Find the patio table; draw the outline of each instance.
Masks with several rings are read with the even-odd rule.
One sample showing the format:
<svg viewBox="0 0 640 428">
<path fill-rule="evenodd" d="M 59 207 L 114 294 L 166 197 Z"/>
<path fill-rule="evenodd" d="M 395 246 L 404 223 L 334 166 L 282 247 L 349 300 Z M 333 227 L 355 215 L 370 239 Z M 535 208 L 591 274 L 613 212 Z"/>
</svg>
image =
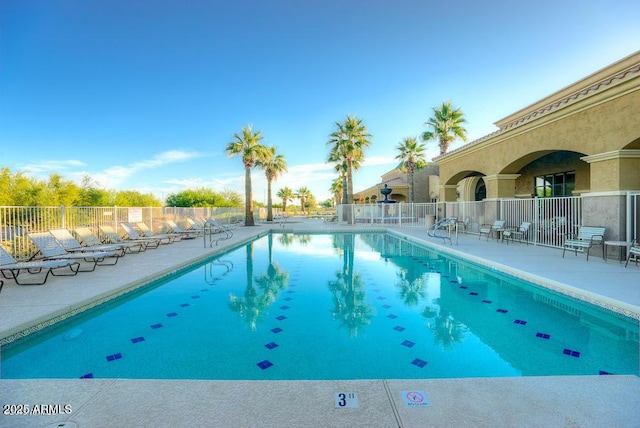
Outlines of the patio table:
<svg viewBox="0 0 640 428">
<path fill-rule="evenodd" d="M 630 247 L 632 244 L 632 242 L 626 241 L 621 241 L 611 240 L 609 241 L 605 241 L 604 244 L 604 260 L 606 263 L 607 259 L 607 249 L 609 246 L 614 247 L 618 247 L 621 249 L 619 261 L 620 262 L 624 259 L 626 259 L 626 255 L 627 251 L 626 248 Z M 624 248 L 624 252 L 625 256 L 622 256 L 622 251 Z"/>
</svg>

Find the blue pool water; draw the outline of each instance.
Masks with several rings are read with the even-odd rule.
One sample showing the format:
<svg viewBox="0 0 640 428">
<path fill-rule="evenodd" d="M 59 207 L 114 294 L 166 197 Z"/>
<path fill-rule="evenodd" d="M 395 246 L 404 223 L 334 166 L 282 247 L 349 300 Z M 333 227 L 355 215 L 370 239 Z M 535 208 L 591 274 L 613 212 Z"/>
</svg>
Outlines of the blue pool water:
<svg viewBox="0 0 640 428">
<path fill-rule="evenodd" d="M 6 378 L 51 378 L 220 379 L 327 379 L 430 378 L 602 374 L 639 374 L 638 322 L 540 288 L 386 234 L 272 234 L 259 239 L 176 276 L 157 283 L 2 349 L 1 377 Z"/>
</svg>

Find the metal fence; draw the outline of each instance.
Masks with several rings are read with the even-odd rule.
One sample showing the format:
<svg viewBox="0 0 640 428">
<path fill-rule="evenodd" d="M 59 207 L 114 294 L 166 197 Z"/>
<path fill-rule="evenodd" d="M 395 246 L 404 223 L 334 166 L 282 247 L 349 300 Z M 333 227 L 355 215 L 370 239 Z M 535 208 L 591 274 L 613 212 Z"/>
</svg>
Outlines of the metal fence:
<svg viewBox="0 0 640 428">
<path fill-rule="evenodd" d="M 361 204 L 339 205 L 337 208 L 336 213 L 338 220 L 350 224 L 379 224 L 396 225 L 406 227 L 425 227 L 433 223 L 437 215 L 437 204 L 433 203 L 423 203 L 407 204 L 403 203 L 395 204 Z"/>
<path fill-rule="evenodd" d="M 337 210 L 338 220 L 351 224 L 384 224 L 405 227 L 420 227 L 427 228 L 439 219 L 447 217 L 456 217 L 461 232 L 478 233 L 481 226 L 490 224 L 499 219 L 505 221 L 505 228 L 518 229 L 524 221 L 532 224 L 524 237 L 526 241 L 539 245 L 561 248 L 567 234 L 575 232 L 582 223 L 582 197 L 572 197 L 488 200 L 475 202 L 449 202 L 406 204 L 366 204 L 340 205 Z M 640 194 L 634 196 L 633 202 L 636 212 L 640 214 Z"/>
<path fill-rule="evenodd" d="M 162 207 L 48 207 L 6 207 L 0 207 L 0 244 L 17 259 L 24 260 L 32 256 L 36 251 L 28 237 L 28 233 L 40 232 L 58 228 L 72 230 L 80 226 L 88 226 L 98 235 L 100 226 L 111 226 L 117 229 L 119 224 L 124 221 L 137 222 L 145 222 L 153 231 L 162 231 L 164 226 L 164 220 L 173 220 L 179 222 L 186 218 L 213 217 L 223 223 L 228 224 L 245 218 L 243 208 L 184 208 Z"/>
</svg>

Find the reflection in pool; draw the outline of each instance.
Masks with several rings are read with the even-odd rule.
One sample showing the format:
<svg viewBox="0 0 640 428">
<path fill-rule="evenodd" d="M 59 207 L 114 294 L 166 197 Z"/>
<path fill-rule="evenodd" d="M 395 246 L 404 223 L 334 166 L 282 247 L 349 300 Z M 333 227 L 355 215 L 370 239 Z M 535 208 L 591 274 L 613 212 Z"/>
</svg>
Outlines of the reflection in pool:
<svg viewBox="0 0 640 428">
<path fill-rule="evenodd" d="M 592 374 L 638 374 L 638 322 L 572 299 L 389 235 L 390 234 L 271 234 L 162 281 L 51 328 L 38 335 L 2 348 L 2 378 L 80 378 L 233 379 L 328 379 L 431 378 Z"/>
</svg>

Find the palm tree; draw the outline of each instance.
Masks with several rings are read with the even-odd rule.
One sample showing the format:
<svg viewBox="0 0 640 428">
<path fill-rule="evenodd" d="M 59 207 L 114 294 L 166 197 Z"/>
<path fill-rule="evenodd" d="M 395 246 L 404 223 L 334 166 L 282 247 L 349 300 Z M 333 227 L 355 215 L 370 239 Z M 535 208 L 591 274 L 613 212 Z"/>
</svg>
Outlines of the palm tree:
<svg viewBox="0 0 640 428">
<path fill-rule="evenodd" d="M 399 143 L 396 148 L 400 153 L 394 158 L 400 161 L 397 168 L 407 173 L 409 188 L 409 203 L 414 203 L 414 172 L 425 167 L 427 163 L 424 152 L 425 148 L 425 144 L 419 144 L 416 137 L 405 137 L 402 143 Z"/>
<path fill-rule="evenodd" d="M 461 125 L 467 122 L 461 109 L 453 109 L 450 102 L 443 102 L 441 108 L 433 108 L 434 115 L 424 124 L 431 129 L 423 133 L 422 138 L 424 142 L 434 139 L 439 139 L 440 155 L 444 155 L 448 150 L 450 144 L 457 136 L 466 142 L 466 129 Z"/>
<path fill-rule="evenodd" d="M 294 192 L 288 187 L 284 187 L 277 192 L 277 196 L 282 200 L 283 209 L 283 213 L 286 214 L 287 202 L 293 200 L 295 196 Z"/>
<path fill-rule="evenodd" d="M 301 202 L 301 206 L 302 212 L 304 215 L 305 211 L 305 203 L 307 199 L 311 194 L 310 190 L 306 187 L 302 187 L 297 190 L 296 195 L 300 200 Z"/>
<path fill-rule="evenodd" d="M 278 176 L 287 171 L 287 167 L 285 157 L 281 154 L 276 154 L 276 146 L 271 146 L 267 148 L 266 157 L 263 159 L 259 158 L 255 161 L 257 166 L 265 170 L 265 173 L 267 181 L 267 221 L 273 221 L 272 198 L 272 181 L 276 179 Z"/>
<path fill-rule="evenodd" d="M 346 161 L 340 154 L 337 149 L 337 146 L 334 146 L 331 150 L 328 159 L 329 162 L 335 162 L 335 171 L 339 173 L 339 177 L 340 178 L 336 179 L 341 181 L 341 189 L 340 191 L 341 197 L 337 204 L 347 205 L 348 201 L 347 188 L 347 173 L 348 165 Z"/>
<path fill-rule="evenodd" d="M 246 127 L 243 127 L 241 135 L 237 134 L 232 135 L 233 141 L 228 144 L 225 150 L 229 157 L 237 155 L 241 155 L 245 170 L 245 226 L 254 226 L 252 189 L 251 180 L 251 170 L 256 164 L 256 160 L 266 158 L 268 154 L 268 149 L 259 143 L 263 138 L 260 131 L 253 132 L 251 124 Z"/>
<path fill-rule="evenodd" d="M 346 163 L 346 176 L 347 180 L 346 193 L 347 194 L 346 203 L 353 204 L 353 171 L 359 169 L 360 164 L 364 159 L 364 150 L 371 145 L 370 136 L 366 126 L 362 124 L 362 119 L 359 119 L 355 116 L 348 115 L 344 122 L 335 122 L 337 130 L 330 134 L 330 138 L 327 144 L 331 146 L 331 151 L 329 157 L 329 161 L 334 162 L 342 162 Z"/>
<path fill-rule="evenodd" d="M 334 197 L 335 204 L 338 205 L 342 199 L 344 186 L 343 179 L 342 177 L 339 177 L 332 180 L 330 190 Z"/>
</svg>

